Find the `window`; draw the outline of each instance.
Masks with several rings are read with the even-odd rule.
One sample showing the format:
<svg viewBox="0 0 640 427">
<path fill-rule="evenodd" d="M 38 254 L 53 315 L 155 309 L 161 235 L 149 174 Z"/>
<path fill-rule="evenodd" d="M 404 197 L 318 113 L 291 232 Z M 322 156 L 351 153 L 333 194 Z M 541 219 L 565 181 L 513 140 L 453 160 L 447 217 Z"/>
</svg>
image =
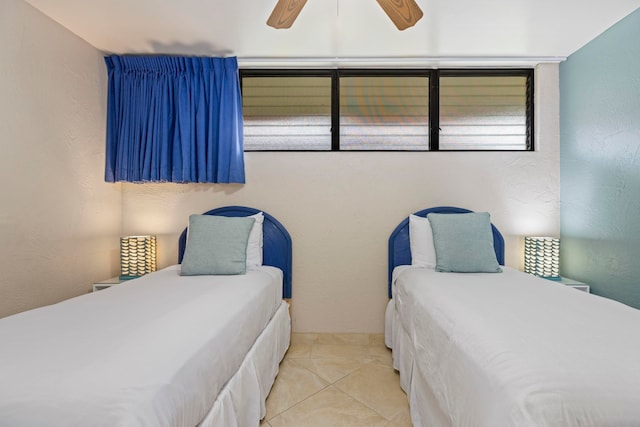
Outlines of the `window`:
<svg viewBox="0 0 640 427">
<path fill-rule="evenodd" d="M 244 140 L 245 150 L 332 150 L 332 125 L 332 79 L 329 72 L 292 72 L 282 71 L 275 73 L 250 73 L 245 71 L 241 77 L 244 126 Z"/>
<path fill-rule="evenodd" d="M 529 144 L 527 119 L 531 113 L 527 113 L 528 99 L 528 75 L 514 75 L 490 74 L 474 72 L 453 71 L 449 72 L 443 71 L 440 75 L 439 92 L 440 96 L 439 115 L 439 150 L 526 150 Z"/>
<path fill-rule="evenodd" d="M 339 69 L 335 70 L 241 70 L 245 151 L 271 151 L 288 150 L 311 151 L 474 151 L 508 150 L 524 151 L 533 149 L 533 69 L 485 70 L 399 70 Z"/>
<path fill-rule="evenodd" d="M 367 75 L 361 71 L 352 73 L 345 72 L 339 73 L 339 108 L 340 150 L 429 150 L 429 75 L 416 75 L 414 71 L 403 76 L 397 73 L 371 72 Z"/>
</svg>

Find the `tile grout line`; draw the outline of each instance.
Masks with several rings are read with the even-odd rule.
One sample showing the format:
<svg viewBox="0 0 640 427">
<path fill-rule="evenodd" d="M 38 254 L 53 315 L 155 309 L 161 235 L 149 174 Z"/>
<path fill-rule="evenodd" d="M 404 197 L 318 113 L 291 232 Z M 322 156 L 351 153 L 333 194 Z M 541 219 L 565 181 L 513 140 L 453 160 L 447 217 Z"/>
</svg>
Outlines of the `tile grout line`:
<svg viewBox="0 0 640 427">
<path fill-rule="evenodd" d="M 301 404 L 319 393 L 325 390 L 329 387 L 333 386 L 333 384 L 327 384 L 327 385 L 312 394 L 308 396 L 304 399 L 296 403 L 290 407 L 275 415 L 269 419 L 267 419 L 267 422 L 285 413 Z"/>
<path fill-rule="evenodd" d="M 304 399 L 283 410 L 277 414 L 267 420 L 267 423 L 271 419 L 273 419 L 278 416 L 286 412 L 305 401 L 333 384 L 321 377 L 316 373 L 305 367 L 297 363 L 295 358 L 293 359 L 289 359 L 287 360 L 295 365 L 299 368 L 304 369 L 320 379 L 323 382 L 328 383 L 324 387 L 315 392 Z"/>
<path fill-rule="evenodd" d="M 370 409 L 377 414 L 389 422 L 392 422 L 394 418 L 398 416 L 398 415 L 402 411 L 399 411 L 394 414 L 389 418 L 388 418 L 383 414 L 382 414 L 375 408 L 373 408 L 368 404 L 357 397 L 347 392 L 342 390 L 338 387 L 335 388 L 341 391 L 348 396 Z M 361 367 L 357 369 L 358 371 L 363 367 Z M 356 371 L 351 372 L 355 374 Z M 395 368 L 394 371 L 395 373 Z"/>
<path fill-rule="evenodd" d="M 378 365 L 390 368 L 396 373 L 398 372 L 393 368 L 393 360 L 389 366 L 386 362 L 382 364 L 382 359 L 378 359 L 378 354 L 372 353 L 369 349 L 364 356 L 352 357 L 345 356 L 331 357 L 314 357 L 314 346 L 319 345 L 350 346 L 364 347 L 368 349 L 381 346 L 386 349 L 386 345 L 377 336 L 374 340 L 371 336 L 380 334 L 368 334 L 367 343 L 337 342 L 317 342 L 321 340 L 317 334 L 309 341 L 301 340 L 296 344 L 304 344 L 309 346 L 308 356 L 304 357 L 297 357 L 289 358 L 288 361 L 298 368 L 301 368 L 308 372 L 322 381 L 325 385 L 302 400 L 264 420 L 269 426 L 273 420 L 290 411 L 322 392 L 333 386 L 334 390 L 347 397 L 371 411 L 385 421 L 385 426 L 391 426 L 394 421 L 403 411 L 399 410 L 388 417 L 381 413 L 366 402 L 335 385 L 348 377 L 359 372 L 365 367 L 369 365 Z M 327 379 L 309 367 L 318 368 L 314 361 L 328 361 L 337 360 L 352 360 L 357 363 L 357 368 L 350 372 L 343 374 L 337 373 L 341 376 L 333 380 Z M 311 367 L 304 366 L 300 361 L 307 361 L 312 363 L 303 362 Z M 331 373 L 327 376 L 332 377 Z"/>
<path fill-rule="evenodd" d="M 311 347 L 310 353 L 308 358 L 291 358 L 287 360 L 300 368 L 304 369 L 320 379 L 328 384 L 327 385 L 307 397 L 266 420 L 267 422 L 292 409 L 331 386 L 335 386 L 335 383 L 360 370 L 363 366 L 367 364 L 366 362 L 359 360 L 360 366 L 353 371 L 332 382 L 329 381 L 319 375 L 306 367 L 296 362 L 297 359 L 314 360 L 350 359 L 342 357 L 332 358 L 315 358 L 311 357 L 312 349 Z M 334 387 L 336 390 L 362 404 L 366 407 L 373 410 L 373 409 L 345 391 L 341 390 L 337 387 Z M 388 419 L 374 410 L 374 412 L 386 420 L 389 421 Z M 348 344 L 336 344 L 339 345 L 350 345 Z M 310 344 L 313 348 L 314 343 Z"/>
<path fill-rule="evenodd" d="M 333 385 L 339 381 L 356 372 L 363 368 L 366 365 L 370 364 L 372 362 L 367 362 L 361 361 L 355 358 L 341 357 L 334 358 L 311 358 L 307 360 L 357 360 L 360 364 L 360 366 L 354 370 L 344 375 L 332 382 L 324 378 L 317 373 L 313 371 L 308 368 L 297 363 L 295 361 L 300 359 L 289 359 L 289 361 L 293 361 L 299 367 L 305 369 L 329 384 L 329 385 Z"/>
</svg>

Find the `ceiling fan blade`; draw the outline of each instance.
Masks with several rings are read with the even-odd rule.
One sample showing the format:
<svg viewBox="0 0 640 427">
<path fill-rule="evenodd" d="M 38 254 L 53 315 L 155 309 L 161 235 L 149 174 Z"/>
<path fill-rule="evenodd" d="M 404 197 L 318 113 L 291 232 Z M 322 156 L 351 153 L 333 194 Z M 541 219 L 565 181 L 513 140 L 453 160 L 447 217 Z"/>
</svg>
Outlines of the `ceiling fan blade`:
<svg viewBox="0 0 640 427">
<path fill-rule="evenodd" d="M 307 0 L 278 0 L 278 2 L 274 8 L 267 22 L 267 25 L 279 29 L 290 28 L 293 23 L 304 6 Z"/>
<path fill-rule="evenodd" d="M 401 31 L 414 25 L 422 18 L 423 12 L 414 0 L 376 0 L 396 26 Z"/>
</svg>

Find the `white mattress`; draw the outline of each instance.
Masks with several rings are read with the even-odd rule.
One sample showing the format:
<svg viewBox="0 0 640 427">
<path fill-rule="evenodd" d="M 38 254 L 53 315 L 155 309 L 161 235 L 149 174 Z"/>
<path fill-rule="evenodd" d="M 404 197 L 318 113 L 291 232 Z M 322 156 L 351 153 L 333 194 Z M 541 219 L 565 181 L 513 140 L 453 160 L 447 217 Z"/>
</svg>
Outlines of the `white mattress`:
<svg viewBox="0 0 640 427">
<path fill-rule="evenodd" d="M 226 383 L 242 364 L 245 356 L 278 308 L 282 309 L 282 273 L 278 268 L 266 267 L 237 276 L 179 276 L 179 266 L 174 266 L 108 289 L 2 319 L 0 325 L 0 426 L 195 426 L 206 417 Z"/>
<path fill-rule="evenodd" d="M 401 372 L 401 381 L 412 402 L 412 416 L 415 425 L 425 425 L 421 405 L 420 380 L 424 380 L 432 395 L 424 398 L 438 406 L 433 425 L 480 426 L 640 426 L 640 312 L 623 304 L 582 292 L 508 268 L 501 274 L 439 273 L 429 269 L 403 267 L 404 271 L 395 273 L 394 297 L 390 303 L 387 318 L 387 340 L 394 348 L 394 363 Z"/>
</svg>

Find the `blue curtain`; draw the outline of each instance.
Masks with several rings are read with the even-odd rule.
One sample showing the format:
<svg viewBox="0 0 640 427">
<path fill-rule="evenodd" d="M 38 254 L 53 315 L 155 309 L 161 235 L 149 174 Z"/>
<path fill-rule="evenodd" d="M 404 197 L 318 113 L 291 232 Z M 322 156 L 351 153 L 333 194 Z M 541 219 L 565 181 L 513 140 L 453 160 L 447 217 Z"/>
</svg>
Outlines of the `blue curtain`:
<svg viewBox="0 0 640 427">
<path fill-rule="evenodd" d="M 107 117 L 107 137 L 105 181 L 110 182 L 155 182 L 244 183 L 243 131 L 242 108 L 237 58 L 209 58 L 154 56 L 112 56 L 105 57 L 109 79 Z"/>
</svg>

